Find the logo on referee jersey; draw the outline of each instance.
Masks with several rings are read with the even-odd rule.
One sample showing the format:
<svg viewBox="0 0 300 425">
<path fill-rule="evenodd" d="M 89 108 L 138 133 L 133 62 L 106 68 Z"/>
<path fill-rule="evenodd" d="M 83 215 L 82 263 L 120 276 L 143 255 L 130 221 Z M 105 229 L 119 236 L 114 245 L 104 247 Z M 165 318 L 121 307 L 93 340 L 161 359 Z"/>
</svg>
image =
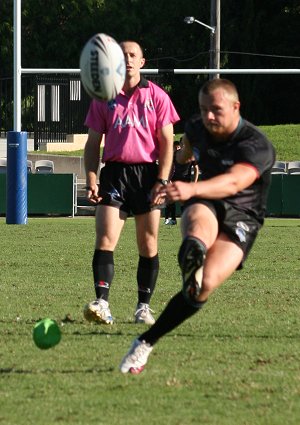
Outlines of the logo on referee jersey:
<svg viewBox="0 0 300 425">
<path fill-rule="evenodd" d="M 114 110 L 117 106 L 116 100 L 115 99 L 111 99 L 113 100 L 108 101 L 108 106 L 109 110 Z"/>
<path fill-rule="evenodd" d="M 116 119 L 114 123 L 114 130 L 118 127 L 126 128 L 127 127 L 132 127 L 137 128 L 141 126 L 144 128 L 148 128 L 148 121 L 146 116 L 137 117 L 134 113 L 130 117 L 128 113 L 123 120 L 119 115 Z"/>
<path fill-rule="evenodd" d="M 147 99 L 144 104 L 144 109 L 148 109 L 149 111 L 153 111 L 155 110 L 153 101 L 150 97 L 150 99 Z"/>
</svg>

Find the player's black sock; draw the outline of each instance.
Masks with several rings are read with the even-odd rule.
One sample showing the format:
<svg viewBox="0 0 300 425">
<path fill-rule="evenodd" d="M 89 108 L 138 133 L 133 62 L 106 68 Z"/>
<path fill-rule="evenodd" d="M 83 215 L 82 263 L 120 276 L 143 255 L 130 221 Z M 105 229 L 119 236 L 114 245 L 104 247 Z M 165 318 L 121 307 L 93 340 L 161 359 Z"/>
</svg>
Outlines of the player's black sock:
<svg viewBox="0 0 300 425">
<path fill-rule="evenodd" d="M 167 203 L 166 207 L 165 208 L 165 219 L 167 219 L 171 218 L 172 212 L 172 205 L 171 203 Z"/>
<path fill-rule="evenodd" d="M 176 220 L 176 207 L 175 203 L 170 203 L 169 205 L 168 203 L 165 209 L 165 219 L 169 219 Z"/>
<path fill-rule="evenodd" d="M 200 308 L 202 308 L 206 301 L 202 302 L 199 302 L 197 307 L 188 304 L 186 300 L 183 295 L 182 291 L 179 291 L 170 301 L 163 312 L 161 314 L 154 325 L 152 325 L 150 329 L 137 338 L 141 341 L 145 341 L 151 345 L 154 345 L 158 340 L 160 338 L 177 327 L 187 319 L 199 311 Z"/>
<path fill-rule="evenodd" d="M 97 299 L 101 298 L 107 301 L 109 293 L 110 286 L 113 279 L 114 273 L 114 260 L 112 251 L 99 250 L 95 249 L 94 255 L 92 264 L 94 279 L 95 290 Z"/>
<path fill-rule="evenodd" d="M 145 303 L 149 304 L 151 297 L 155 287 L 159 270 L 159 259 L 157 254 L 156 256 L 149 258 L 141 256 L 139 258 L 137 273 L 138 295 L 138 303 Z"/>
<path fill-rule="evenodd" d="M 174 221 L 176 221 L 176 205 L 177 204 L 173 203 L 171 205 L 171 219 Z"/>
</svg>

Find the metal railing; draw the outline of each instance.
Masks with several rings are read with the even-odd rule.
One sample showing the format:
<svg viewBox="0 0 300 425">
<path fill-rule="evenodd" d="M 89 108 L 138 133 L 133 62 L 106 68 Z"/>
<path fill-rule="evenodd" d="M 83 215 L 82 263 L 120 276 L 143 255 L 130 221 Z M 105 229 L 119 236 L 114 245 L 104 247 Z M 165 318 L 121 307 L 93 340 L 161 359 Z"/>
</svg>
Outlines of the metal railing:
<svg viewBox="0 0 300 425">
<path fill-rule="evenodd" d="M 66 138 L 67 134 L 83 134 L 87 132 L 84 122 L 90 99 L 81 86 L 79 75 L 42 75 L 23 76 L 22 79 L 21 119 L 23 128 L 28 132 L 29 136 L 34 138 L 34 149 L 38 150 L 41 142 L 66 142 Z M 13 78 L 2 78 L 0 81 L 0 137 L 6 137 L 8 131 L 13 130 L 13 121 L 14 117 L 13 106 Z"/>
</svg>

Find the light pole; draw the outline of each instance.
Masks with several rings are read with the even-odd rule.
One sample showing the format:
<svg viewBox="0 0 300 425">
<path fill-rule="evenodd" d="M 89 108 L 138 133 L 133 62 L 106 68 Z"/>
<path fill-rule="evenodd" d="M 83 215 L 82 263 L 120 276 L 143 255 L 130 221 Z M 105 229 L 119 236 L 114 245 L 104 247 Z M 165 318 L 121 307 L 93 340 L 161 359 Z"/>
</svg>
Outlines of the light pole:
<svg viewBox="0 0 300 425">
<path fill-rule="evenodd" d="M 205 27 L 209 29 L 211 34 L 210 35 L 210 52 L 209 69 L 220 69 L 220 0 L 211 0 L 211 14 L 210 21 L 211 25 L 208 25 L 200 21 L 193 16 L 185 17 L 184 20 L 185 23 L 190 24 L 196 23 Z M 219 73 L 213 73 L 215 74 L 210 74 L 210 78 L 219 78 Z"/>
<path fill-rule="evenodd" d="M 210 26 L 198 20 L 194 17 L 193 16 L 189 16 L 184 18 L 184 22 L 188 24 L 193 24 L 195 22 L 211 30 L 212 33 L 215 33 L 215 27 Z"/>
<path fill-rule="evenodd" d="M 211 0 L 210 23 L 215 28 L 215 32 L 211 33 L 210 44 L 210 58 L 211 68 L 216 69 L 220 69 L 220 0 Z M 211 74 L 209 78 L 219 78 L 221 75 L 217 74 Z"/>
</svg>

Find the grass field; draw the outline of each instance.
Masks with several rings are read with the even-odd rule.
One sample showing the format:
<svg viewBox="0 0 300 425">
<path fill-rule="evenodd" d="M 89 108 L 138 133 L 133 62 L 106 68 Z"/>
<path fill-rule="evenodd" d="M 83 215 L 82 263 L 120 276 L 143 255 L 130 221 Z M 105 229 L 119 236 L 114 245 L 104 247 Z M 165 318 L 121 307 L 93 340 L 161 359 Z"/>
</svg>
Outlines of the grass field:
<svg viewBox="0 0 300 425">
<path fill-rule="evenodd" d="M 94 238 L 94 218 L 29 218 L 27 226 L 6 225 L 4 217 L 0 219 L 1 248 L 0 263 L 0 333 L 1 339 L 0 362 L 0 424 L 9 425 L 95 424 L 100 425 L 190 425 L 194 424 L 219 425 L 300 425 L 300 324 L 299 301 L 300 272 L 299 261 L 300 220 L 284 219 L 268 219 L 243 270 L 237 273 L 215 293 L 202 311 L 163 339 L 156 346 L 144 372 L 140 376 L 123 375 L 118 372 L 119 362 L 133 340 L 146 326 L 132 324 L 136 298 L 135 274 L 137 262 L 133 220 L 128 220 L 115 255 L 116 271 L 110 299 L 111 309 L 116 321 L 115 325 L 108 327 L 86 323 L 82 316 L 83 305 L 94 298 L 91 269 Z M 180 275 L 176 260 L 180 239 L 179 227 L 164 226 L 162 221 L 160 235 L 160 274 L 152 305 L 158 316 L 171 296 L 180 288 Z M 63 335 L 61 344 L 44 352 L 33 345 L 32 330 L 37 319 L 51 317 L 59 322 Z"/>
</svg>

